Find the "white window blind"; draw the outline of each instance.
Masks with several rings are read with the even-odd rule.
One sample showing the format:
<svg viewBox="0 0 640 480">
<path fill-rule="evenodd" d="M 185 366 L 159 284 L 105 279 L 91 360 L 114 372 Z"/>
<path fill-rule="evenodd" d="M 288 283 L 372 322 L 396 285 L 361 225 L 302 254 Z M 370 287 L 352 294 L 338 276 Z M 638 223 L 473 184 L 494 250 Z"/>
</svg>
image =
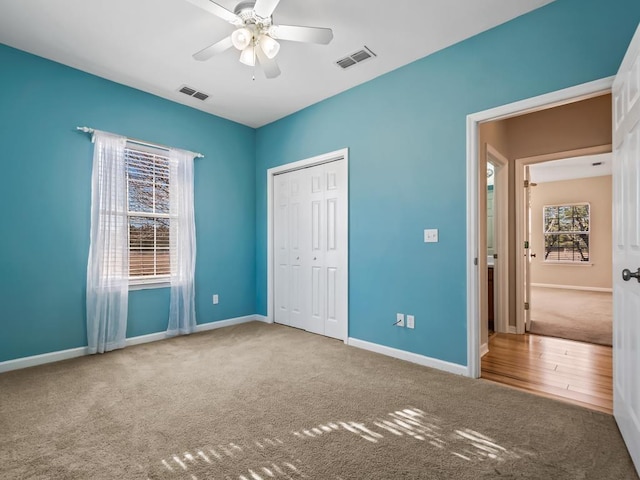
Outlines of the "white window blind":
<svg viewBox="0 0 640 480">
<path fill-rule="evenodd" d="M 170 201 L 169 160 L 164 151 L 127 142 L 125 153 L 128 193 L 129 251 L 129 271 L 130 283 L 156 283 L 170 280 Z"/>
</svg>

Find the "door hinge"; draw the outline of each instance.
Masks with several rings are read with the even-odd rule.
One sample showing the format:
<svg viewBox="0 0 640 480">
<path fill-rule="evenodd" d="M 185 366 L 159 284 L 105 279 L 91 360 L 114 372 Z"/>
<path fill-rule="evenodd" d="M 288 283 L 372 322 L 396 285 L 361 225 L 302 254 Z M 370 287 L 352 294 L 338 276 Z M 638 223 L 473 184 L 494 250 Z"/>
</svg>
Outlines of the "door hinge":
<svg viewBox="0 0 640 480">
<path fill-rule="evenodd" d="M 524 180 L 524 188 L 530 187 L 529 186 L 529 182 L 530 184 L 529 180 Z"/>
<path fill-rule="evenodd" d="M 476 258 L 478 257 L 474 258 L 474 265 L 477 266 L 478 264 L 478 258 Z"/>
<path fill-rule="evenodd" d="M 529 310 L 530 307 L 529 302 L 525 302 L 524 305 L 524 310 Z"/>
</svg>

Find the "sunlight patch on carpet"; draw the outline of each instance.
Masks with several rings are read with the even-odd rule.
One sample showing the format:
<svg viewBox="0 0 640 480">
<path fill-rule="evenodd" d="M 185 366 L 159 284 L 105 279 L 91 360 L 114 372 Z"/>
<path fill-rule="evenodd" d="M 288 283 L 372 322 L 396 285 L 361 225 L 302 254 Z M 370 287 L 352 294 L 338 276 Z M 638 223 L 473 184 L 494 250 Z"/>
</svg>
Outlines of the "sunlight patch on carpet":
<svg viewBox="0 0 640 480">
<path fill-rule="evenodd" d="M 225 480 L 256 480 L 313 478 L 313 471 L 291 452 L 300 452 L 301 448 L 312 449 L 317 441 L 328 436 L 338 445 L 345 440 L 344 435 L 355 436 L 371 444 L 387 444 L 407 441 L 418 442 L 426 447 L 450 452 L 453 457 L 469 463 L 488 461 L 499 463 L 519 459 L 532 453 L 517 449 L 509 449 L 488 436 L 468 428 L 442 427 L 442 420 L 417 408 L 412 407 L 393 411 L 382 417 L 376 417 L 367 421 L 333 421 L 292 431 L 282 440 L 276 437 L 268 437 L 250 441 L 245 444 L 227 443 L 203 447 L 180 454 L 172 454 L 161 460 L 161 464 L 169 478 L 188 478 L 200 480 L 195 473 L 208 476 L 214 472 L 223 473 Z"/>
</svg>

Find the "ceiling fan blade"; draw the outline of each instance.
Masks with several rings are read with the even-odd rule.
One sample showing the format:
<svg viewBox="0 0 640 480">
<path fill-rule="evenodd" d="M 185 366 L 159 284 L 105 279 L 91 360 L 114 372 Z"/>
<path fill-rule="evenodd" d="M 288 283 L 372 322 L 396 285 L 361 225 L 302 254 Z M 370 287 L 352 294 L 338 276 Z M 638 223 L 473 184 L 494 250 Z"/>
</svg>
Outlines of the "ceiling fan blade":
<svg viewBox="0 0 640 480">
<path fill-rule="evenodd" d="M 269 59 L 259 46 L 255 50 L 256 55 L 261 66 L 264 72 L 266 77 L 270 79 L 278 77 L 281 73 L 280 69 L 277 63 L 274 59 Z"/>
<path fill-rule="evenodd" d="M 327 28 L 301 26 L 281 25 L 272 25 L 269 30 L 269 35 L 274 38 L 280 40 L 285 40 L 298 42 L 322 44 L 329 44 L 333 38 L 333 33 L 331 29 Z"/>
<path fill-rule="evenodd" d="M 254 11 L 256 15 L 262 18 L 269 18 L 273 13 L 278 4 L 279 4 L 280 0 L 257 0 L 254 7 Z"/>
<path fill-rule="evenodd" d="M 242 24 L 242 20 L 234 13 L 230 11 L 218 4 L 210 0 L 186 0 L 194 5 L 215 15 L 232 24 L 237 25 Z"/>
<path fill-rule="evenodd" d="M 230 35 L 222 40 L 214 44 L 207 47 L 193 55 L 193 58 L 199 61 L 204 61 L 216 55 L 225 51 L 234 45 L 233 44 Z"/>
</svg>

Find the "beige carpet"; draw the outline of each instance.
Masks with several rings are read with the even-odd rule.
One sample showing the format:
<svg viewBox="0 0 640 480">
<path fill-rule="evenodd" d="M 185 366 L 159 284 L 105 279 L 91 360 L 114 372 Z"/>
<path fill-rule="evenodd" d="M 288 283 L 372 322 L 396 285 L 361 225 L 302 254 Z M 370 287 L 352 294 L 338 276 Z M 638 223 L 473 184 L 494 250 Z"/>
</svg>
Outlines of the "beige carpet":
<svg viewBox="0 0 640 480">
<path fill-rule="evenodd" d="M 357 479 L 636 479 L 634 469 L 612 417 L 486 382 L 444 373 L 347 346 L 337 341 L 280 326 L 252 323 L 125 349 L 100 356 L 87 357 L 0 375 L 0 477 L 4 479 L 182 479 L 186 480 Z"/>
<path fill-rule="evenodd" d="M 612 293 L 537 287 L 531 287 L 531 318 L 532 322 L 531 333 L 611 346 L 612 342 Z"/>
</svg>

